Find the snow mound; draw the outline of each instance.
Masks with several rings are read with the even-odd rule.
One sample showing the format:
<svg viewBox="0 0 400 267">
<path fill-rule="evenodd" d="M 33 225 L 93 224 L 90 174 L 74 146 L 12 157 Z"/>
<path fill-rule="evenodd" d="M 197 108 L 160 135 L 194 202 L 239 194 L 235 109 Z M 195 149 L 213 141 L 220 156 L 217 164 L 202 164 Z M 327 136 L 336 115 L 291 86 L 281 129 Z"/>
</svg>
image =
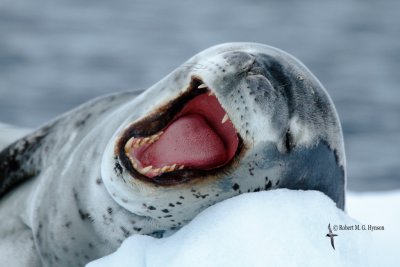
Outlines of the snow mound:
<svg viewBox="0 0 400 267">
<path fill-rule="evenodd" d="M 195 267 L 214 266 L 317 266 L 369 266 L 369 247 L 371 236 L 369 231 L 336 231 L 335 243 L 336 251 L 332 248 L 330 240 L 326 235 L 328 231 L 328 224 L 335 225 L 353 225 L 358 223 L 336 207 L 332 200 L 320 192 L 312 191 L 295 191 L 283 189 L 263 192 L 244 194 L 217 204 L 207 209 L 197 216 L 193 221 L 170 237 L 161 239 L 138 235 L 128 238 L 115 253 L 88 264 L 87 267 L 117 266 L 122 267 L 127 266 L 131 267 L 146 266 L 152 267 L 161 266 L 191 266 Z"/>
<path fill-rule="evenodd" d="M 384 226 L 384 230 L 374 231 L 371 233 L 372 237 L 371 243 L 373 248 L 371 266 L 399 267 L 400 258 L 399 252 L 400 242 L 400 190 L 396 190 L 394 191 L 386 191 L 376 192 L 358 193 L 352 192 L 347 195 L 347 212 L 353 217 L 360 221 L 364 225 Z"/>
</svg>

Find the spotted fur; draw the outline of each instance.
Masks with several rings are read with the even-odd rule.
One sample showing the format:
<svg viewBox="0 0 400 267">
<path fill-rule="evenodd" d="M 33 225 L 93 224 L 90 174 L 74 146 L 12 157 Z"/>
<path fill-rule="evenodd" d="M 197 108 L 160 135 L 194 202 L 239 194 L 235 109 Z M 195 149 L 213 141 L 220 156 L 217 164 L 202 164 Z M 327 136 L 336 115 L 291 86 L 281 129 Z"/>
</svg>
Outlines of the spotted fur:
<svg viewBox="0 0 400 267">
<path fill-rule="evenodd" d="M 283 187 L 294 189 L 310 189 L 322 191 L 334 200 L 340 208 L 344 208 L 345 159 L 341 127 L 333 104 L 323 87 L 307 68 L 294 58 L 282 51 L 265 45 L 245 43 L 233 43 L 216 46 L 199 53 L 159 82 L 138 96 L 133 93 L 121 93 L 94 100 L 62 116 L 5 149 L 0 154 L 0 266 L 81 266 L 92 260 L 113 252 L 129 235 L 140 234 L 153 236 L 158 238 L 168 236 L 193 219 L 198 213 L 215 203 L 239 194 Z M 135 179 L 124 168 L 115 151 L 116 142 L 124 129 L 167 101 L 174 99 L 186 88 L 194 76 L 202 79 L 213 91 L 243 139 L 244 149 L 236 165 L 223 173 L 175 186 L 160 186 Z"/>
</svg>

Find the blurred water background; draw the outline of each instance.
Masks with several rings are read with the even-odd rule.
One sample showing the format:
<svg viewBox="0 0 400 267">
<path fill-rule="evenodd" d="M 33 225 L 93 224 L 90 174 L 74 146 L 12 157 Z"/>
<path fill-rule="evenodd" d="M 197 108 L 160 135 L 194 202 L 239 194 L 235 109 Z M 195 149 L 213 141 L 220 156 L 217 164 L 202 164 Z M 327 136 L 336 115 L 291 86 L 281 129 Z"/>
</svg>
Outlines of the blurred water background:
<svg viewBox="0 0 400 267">
<path fill-rule="evenodd" d="M 343 126 L 348 162 L 348 188 L 354 190 L 386 190 L 400 187 L 400 0 L 346 0 L 328 1 L 313 0 L 295 1 L 288 0 L 180 1 L 86 0 L 0 0 L 0 121 L 21 126 L 35 128 L 52 118 L 96 96 L 126 89 L 141 90 L 149 87 L 197 52 L 215 44 L 232 41 L 248 41 L 264 43 L 280 48 L 294 55 L 306 64 L 326 87 L 337 107 Z"/>
</svg>

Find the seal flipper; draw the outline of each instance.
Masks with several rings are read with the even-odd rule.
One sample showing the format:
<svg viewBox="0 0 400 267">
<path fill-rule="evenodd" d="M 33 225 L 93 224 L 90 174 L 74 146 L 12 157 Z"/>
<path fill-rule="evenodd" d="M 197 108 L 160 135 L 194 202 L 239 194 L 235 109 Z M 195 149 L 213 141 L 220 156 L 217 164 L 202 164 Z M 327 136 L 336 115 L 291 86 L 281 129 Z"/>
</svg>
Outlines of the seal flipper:
<svg viewBox="0 0 400 267">
<path fill-rule="evenodd" d="M 36 157 L 34 156 L 53 125 L 46 126 L 27 136 L 11 144 L 0 152 L 0 199 L 6 194 L 21 183 L 37 175 L 40 171 L 40 157 Z"/>
</svg>

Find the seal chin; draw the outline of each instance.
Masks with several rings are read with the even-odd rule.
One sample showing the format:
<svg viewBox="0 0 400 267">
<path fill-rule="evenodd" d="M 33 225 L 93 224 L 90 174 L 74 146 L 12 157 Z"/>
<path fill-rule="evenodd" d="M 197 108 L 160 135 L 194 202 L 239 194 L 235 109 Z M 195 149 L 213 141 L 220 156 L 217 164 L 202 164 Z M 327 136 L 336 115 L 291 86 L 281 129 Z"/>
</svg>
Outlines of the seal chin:
<svg viewBox="0 0 400 267">
<path fill-rule="evenodd" d="M 163 185 L 174 185 L 198 178 L 225 172 L 227 168 L 231 168 L 242 147 L 242 140 L 226 112 L 211 89 L 198 77 L 192 77 L 189 87 L 175 99 L 160 107 L 138 121 L 132 124 L 126 129 L 117 143 L 116 151 L 122 164 L 130 173 L 133 177 L 141 180 Z"/>
</svg>

